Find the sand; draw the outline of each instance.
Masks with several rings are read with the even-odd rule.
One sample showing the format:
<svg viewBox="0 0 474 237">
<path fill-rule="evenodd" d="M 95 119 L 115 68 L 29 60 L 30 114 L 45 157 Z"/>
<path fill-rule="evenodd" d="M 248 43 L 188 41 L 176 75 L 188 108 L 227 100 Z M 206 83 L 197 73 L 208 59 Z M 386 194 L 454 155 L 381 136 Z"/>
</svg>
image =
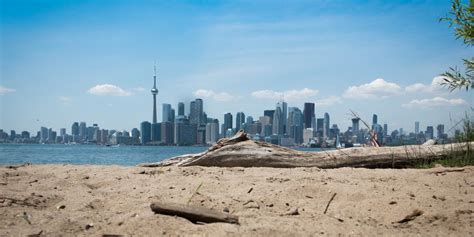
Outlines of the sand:
<svg viewBox="0 0 474 237">
<path fill-rule="evenodd" d="M 266 168 L 222 168 L 188 167 L 152 168 L 104 166 L 47 165 L 31 165 L 14 169 L 0 166 L 0 236 L 22 236 L 34 234 L 49 235 L 100 236 L 106 234 L 129 236 L 192 235 L 219 236 L 234 236 L 357 235 L 369 236 L 386 235 L 421 235 L 428 236 L 439 235 L 474 236 L 474 167 L 467 167 L 449 172 L 442 172 L 442 167 L 431 169 L 363 169 L 345 168 L 322 170 L 315 168 L 296 168 L 288 169 Z M 221 211 L 226 208 L 233 214 L 239 216 L 240 225 L 223 223 L 195 224 L 181 217 L 154 214 L 149 207 L 152 201 L 169 202 L 207 207 Z M 405 223 L 397 223 L 416 210 L 424 213 Z M 326 206 L 333 195 L 334 197 L 325 214 Z M 288 215 L 294 210 L 298 208 L 298 215 Z"/>
</svg>

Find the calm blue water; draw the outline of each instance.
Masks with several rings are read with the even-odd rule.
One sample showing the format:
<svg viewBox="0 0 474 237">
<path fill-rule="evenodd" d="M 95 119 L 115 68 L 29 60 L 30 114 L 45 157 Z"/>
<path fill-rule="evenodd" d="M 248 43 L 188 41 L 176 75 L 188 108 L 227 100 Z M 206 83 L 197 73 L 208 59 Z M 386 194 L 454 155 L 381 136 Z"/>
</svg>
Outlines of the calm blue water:
<svg viewBox="0 0 474 237">
<path fill-rule="evenodd" d="M 28 163 L 37 164 L 81 164 L 104 165 L 113 165 L 134 166 L 141 163 L 157 162 L 172 157 L 185 154 L 198 153 L 207 150 L 208 147 L 187 147 L 165 146 L 128 146 L 110 147 L 94 145 L 68 145 L 30 144 L 0 144 L 0 165 L 7 165 Z M 316 148 L 305 148 L 304 151 L 320 151 Z"/>
</svg>

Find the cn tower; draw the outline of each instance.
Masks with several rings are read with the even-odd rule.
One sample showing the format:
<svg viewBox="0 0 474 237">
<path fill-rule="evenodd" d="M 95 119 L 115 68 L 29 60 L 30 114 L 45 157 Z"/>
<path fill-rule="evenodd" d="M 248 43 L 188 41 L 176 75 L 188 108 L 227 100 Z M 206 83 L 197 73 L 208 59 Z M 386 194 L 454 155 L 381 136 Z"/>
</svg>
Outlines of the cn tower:
<svg viewBox="0 0 474 237">
<path fill-rule="evenodd" d="M 154 85 L 152 89 L 151 88 L 151 92 L 153 96 L 153 124 L 156 124 L 157 122 L 156 102 L 156 96 L 158 93 L 158 89 L 156 87 L 156 65 L 155 63 L 154 70 Z"/>
</svg>

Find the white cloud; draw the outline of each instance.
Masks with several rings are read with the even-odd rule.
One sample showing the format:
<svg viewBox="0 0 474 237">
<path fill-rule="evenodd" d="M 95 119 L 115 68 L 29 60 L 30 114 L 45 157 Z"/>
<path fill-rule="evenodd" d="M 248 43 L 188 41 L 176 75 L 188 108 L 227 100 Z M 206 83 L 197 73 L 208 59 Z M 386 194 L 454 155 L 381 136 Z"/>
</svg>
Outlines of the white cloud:
<svg viewBox="0 0 474 237">
<path fill-rule="evenodd" d="M 0 86 L 0 95 L 3 95 L 8 93 L 12 93 L 16 91 L 15 89 L 9 88 L 6 87 Z"/>
<path fill-rule="evenodd" d="M 402 107 L 409 108 L 430 108 L 434 107 L 451 106 L 455 106 L 468 105 L 468 103 L 464 100 L 459 98 L 457 99 L 448 99 L 441 97 L 436 97 L 429 99 L 413 100 L 408 103 L 404 104 L 402 104 Z"/>
<path fill-rule="evenodd" d="M 283 99 L 287 101 L 296 101 L 306 99 L 308 99 L 315 96 L 318 92 L 318 90 L 306 88 L 304 88 L 300 90 L 291 90 L 279 92 L 280 91 L 266 90 L 261 90 L 252 92 L 251 95 L 256 98 L 261 99 L 269 99 L 276 100 Z"/>
<path fill-rule="evenodd" d="M 117 86 L 109 84 L 100 84 L 102 85 L 97 85 L 93 87 L 88 90 L 88 93 L 95 95 L 106 96 L 128 96 L 132 95 L 132 93 L 124 90 L 121 88 Z"/>
<path fill-rule="evenodd" d="M 340 104 L 342 103 L 342 99 L 340 97 L 336 96 L 330 96 L 330 97 L 323 99 L 317 100 L 315 103 L 316 107 L 328 107 L 336 104 Z"/>
<path fill-rule="evenodd" d="M 358 99 L 367 99 L 380 97 L 381 98 L 385 98 L 400 93 L 401 87 L 395 83 L 385 81 L 384 79 L 379 78 L 369 83 L 358 86 L 351 86 L 344 92 L 343 97 L 347 98 Z"/>
<path fill-rule="evenodd" d="M 405 87 L 405 91 L 408 92 L 436 92 L 444 89 L 444 90 L 448 91 L 440 84 L 443 82 L 444 82 L 445 77 L 439 76 L 434 78 L 433 78 L 432 82 L 430 85 L 426 85 L 421 83 L 416 83 Z"/>
<path fill-rule="evenodd" d="M 141 92 L 145 91 L 145 88 L 141 87 L 137 87 L 132 89 L 134 91 Z"/>
<path fill-rule="evenodd" d="M 194 94 L 195 96 L 205 98 L 211 98 L 217 101 L 224 102 L 225 102 L 237 99 L 237 97 L 230 94 L 226 92 L 215 92 L 212 90 L 198 89 L 200 90 L 195 91 Z"/>
</svg>

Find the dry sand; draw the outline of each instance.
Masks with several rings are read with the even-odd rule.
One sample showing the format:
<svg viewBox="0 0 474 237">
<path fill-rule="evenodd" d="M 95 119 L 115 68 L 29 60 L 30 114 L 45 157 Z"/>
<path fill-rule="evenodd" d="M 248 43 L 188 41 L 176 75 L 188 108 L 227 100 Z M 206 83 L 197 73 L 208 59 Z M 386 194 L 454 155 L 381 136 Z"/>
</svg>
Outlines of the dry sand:
<svg viewBox="0 0 474 237">
<path fill-rule="evenodd" d="M 22 236 L 39 233 L 50 236 L 65 235 L 93 235 L 114 234 L 126 236 L 174 235 L 240 236 L 351 235 L 423 235 L 428 236 L 439 235 L 474 236 L 474 167 L 465 167 L 455 172 L 438 172 L 444 168 L 421 170 L 361 169 L 345 168 L 326 170 L 311 168 L 280 169 L 272 168 L 216 168 L 192 167 L 150 168 L 107 166 L 43 165 L 33 165 L 14 169 L 0 166 L 0 236 Z M 204 224 L 194 224 L 184 218 L 155 214 L 150 210 L 150 203 L 156 200 L 207 207 L 222 211 L 225 207 L 240 218 L 240 225 L 222 223 Z M 396 223 L 417 209 L 423 211 L 422 215 L 405 223 Z M 326 213 L 322 213 L 335 192 L 336 194 Z M 299 215 L 285 215 L 297 207 Z"/>
</svg>

